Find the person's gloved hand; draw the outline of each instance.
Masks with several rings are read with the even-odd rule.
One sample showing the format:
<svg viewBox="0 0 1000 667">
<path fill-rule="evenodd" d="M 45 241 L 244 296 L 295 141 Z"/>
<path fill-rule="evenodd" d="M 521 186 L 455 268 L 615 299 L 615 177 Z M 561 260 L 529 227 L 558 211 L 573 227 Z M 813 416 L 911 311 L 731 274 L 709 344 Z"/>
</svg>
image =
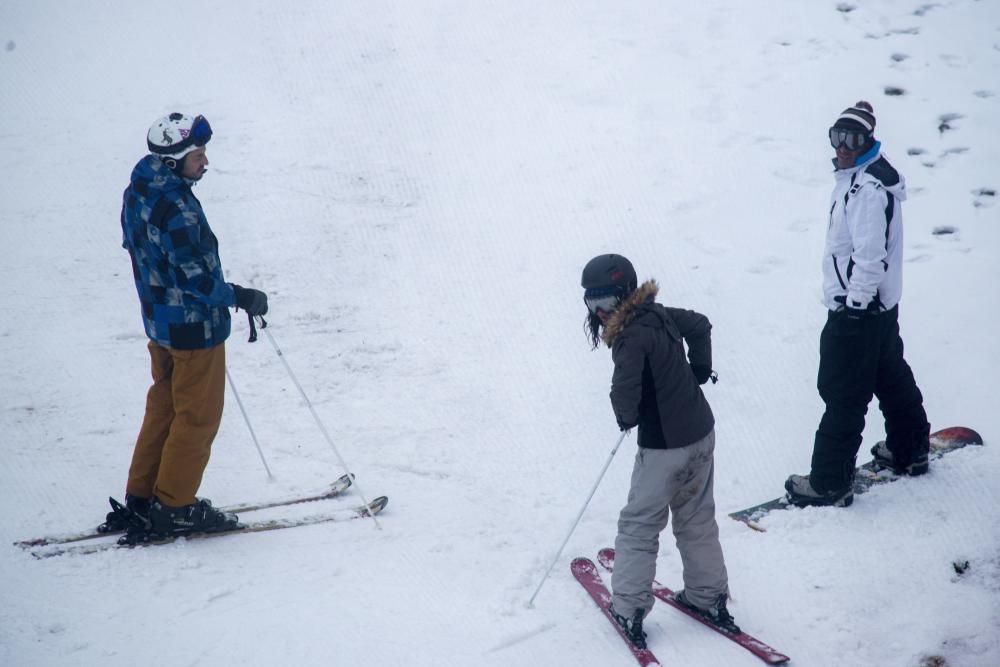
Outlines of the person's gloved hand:
<svg viewBox="0 0 1000 667">
<path fill-rule="evenodd" d="M 242 309 L 247 312 L 249 316 L 261 316 L 266 314 L 268 310 L 267 295 L 263 292 L 259 290 L 251 288 L 245 288 L 236 284 L 232 284 L 235 293 L 236 305 L 237 309 Z"/>
<path fill-rule="evenodd" d="M 713 383 L 718 382 L 718 377 L 711 368 L 710 366 L 697 364 L 690 367 L 699 385 L 704 385 L 710 378 Z"/>
<path fill-rule="evenodd" d="M 635 427 L 635 424 L 625 424 L 622 420 L 618 419 L 617 421 L 620 431 L 627 431 Z"/>
<path fill-rule="evenodd" d="M 845 296 L 837 296 L 834 300 L 841 305 L 836 312 L 842 319 L 842 323 L 840 327 L 840 333 L 843 335 L 857 335 L 861 333 L 863 329 L 863 322 L 869 314 L 878 314 L 878 308 L 877 302 L 873 300 L 866 308 L 861 308 L 859 303 L 853 302 L 849 305 Z"/>
</svg>

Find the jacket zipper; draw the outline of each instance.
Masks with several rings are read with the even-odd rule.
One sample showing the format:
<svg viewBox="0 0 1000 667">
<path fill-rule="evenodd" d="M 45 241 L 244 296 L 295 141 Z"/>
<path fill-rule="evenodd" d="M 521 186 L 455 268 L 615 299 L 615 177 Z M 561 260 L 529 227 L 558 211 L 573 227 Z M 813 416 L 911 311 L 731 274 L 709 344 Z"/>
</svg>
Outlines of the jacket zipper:
<svg viewBox="0 0 1000 667">
<path fill-rule="evenodd" d="M 844 281 L 839 270 L 839 267 L 837 263 L 836 255 L 831 255 L 831 260 L 833 264 L 837 278 L 842 288 L 846 290 L 847 286 Z"/>
</svg>

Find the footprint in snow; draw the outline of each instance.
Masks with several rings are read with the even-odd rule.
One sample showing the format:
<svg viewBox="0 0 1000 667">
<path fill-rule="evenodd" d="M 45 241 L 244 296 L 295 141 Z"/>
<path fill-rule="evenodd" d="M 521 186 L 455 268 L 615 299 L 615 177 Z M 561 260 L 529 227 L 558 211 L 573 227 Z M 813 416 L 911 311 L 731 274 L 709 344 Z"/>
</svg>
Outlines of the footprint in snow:
<svg viewBox="0 0 1000 667">
<path fill-rule="evenodd" d="M 962 114 L 956 113 L 946 113 L 939 116 L 939 122 L 938 129 L 941 134 L 949 130 L 955 129 L 954 122 L 964 117 Z"/>
<path fill-rule="evenodd" d="M 746 272 L 761 275 L 770 273 L 774 269 L 783 265 L 784 263 L 780 258 L 772 256 L 763 258 L 759 264 L 749 267 Z"/>
<path fill-rule="evenodd" d="M 964 68 L 966 63 L 962 57 L 954 54 L 942 54 L 938 57 L 948 66 L 954 68 Z"/>
<path fill-rule="evenodd" d="M 973 190 L 972 193 L 974 195 L 973 206 L 977 208 L 982 208 L 991 207 L 995 205 L 997 197 L 997 189 L 984 187 Z"/>
<path fill-rule="evenodd" d="M 992 91 L 988 90 L 983 90 L 978 90 L 973 92 L 974 95 L 979 98 L 984 99 L 991 98 L 996 94 Z"/>
<path fill-rule="evenodd" d="M 901 96 L 906 94 L 905 89 L 897 86 L 884 86 L 884 94 L 888 96 Z"/>
<path fill-rule="evenodd" d="M 918 147 L 912 147 L 907 150 L 907 154 L 911 156 L 918 156 L 926 154 L 927 151 L 925 149 Z M 932 168 L 936 166 L 936 162 L 932 160 L 924 160 L 920 162 L 924 167 Z"/>
<path fill-rule="evenodd" d="M 933 235 L 941 237 L 952 237 L 956 236 L 958 232 L 958 228 L 951 226 L 943 225 L 945 226 L 937 226 L 933 228 L 932 233 Z"/>
<path fill-rule="evenodd" d="M 952 155 L 960 155 L 969 151 L 969 148 L 965 147 L 953 147 L 945 150 L 940 156 L 942 158 Z"/>
</svg>

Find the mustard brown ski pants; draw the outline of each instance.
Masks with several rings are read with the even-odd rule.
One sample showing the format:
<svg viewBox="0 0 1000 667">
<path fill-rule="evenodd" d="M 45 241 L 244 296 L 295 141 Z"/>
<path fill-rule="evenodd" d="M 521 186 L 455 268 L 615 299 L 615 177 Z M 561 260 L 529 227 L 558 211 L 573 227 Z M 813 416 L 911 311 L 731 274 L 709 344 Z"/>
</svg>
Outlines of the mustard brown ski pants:
<svg viewBox="0 0 1000 667">
<path fill-rule="evenodd" d="M 207 349 L 191 350 L 175 350 L 149 342 L 148 347 L 150 353 L 153 383 L 148 392 L 144 420 L 134 449 L 126 490 L 132 496 L 148 498 L 155 495 L 165 504 L 176 507 L 194 503 L 222 417 L 225 387 L 225 343 Z"/>
</svg>

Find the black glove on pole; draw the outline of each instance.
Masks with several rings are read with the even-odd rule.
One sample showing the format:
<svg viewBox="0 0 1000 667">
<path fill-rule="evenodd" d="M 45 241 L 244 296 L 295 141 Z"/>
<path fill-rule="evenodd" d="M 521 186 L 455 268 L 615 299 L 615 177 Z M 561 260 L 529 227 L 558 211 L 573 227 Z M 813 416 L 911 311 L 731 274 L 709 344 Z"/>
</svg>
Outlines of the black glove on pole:
<svg viewBox="0 0 1000 667">
<path fill-rule="evenodd" d="M 245 288 L 236 284 L 232 284 L 235 293 L 236 307 L 245 311 L 251 316 L 261 316 L 266 314 L 268 310 L 267 299 L 267 295 L 263 292 L 259 290 L 251 288 Z"/>
<path fill-rule="evenodd" d="M 267 297 L 264 292 L 251 288 L 245 288 L 235 284 L 231 284 L 234 290 L 237 310 L 241 308 L 247 313 L 250 331 L 249 342 L 255 342 L 257 339 L 257 331 L 254 316 L 260 316 L 262 328 L 266 326 L 266 322 L 262 316 L 267 313 L 268 308 L 267 303 Z"/>
</svg>

